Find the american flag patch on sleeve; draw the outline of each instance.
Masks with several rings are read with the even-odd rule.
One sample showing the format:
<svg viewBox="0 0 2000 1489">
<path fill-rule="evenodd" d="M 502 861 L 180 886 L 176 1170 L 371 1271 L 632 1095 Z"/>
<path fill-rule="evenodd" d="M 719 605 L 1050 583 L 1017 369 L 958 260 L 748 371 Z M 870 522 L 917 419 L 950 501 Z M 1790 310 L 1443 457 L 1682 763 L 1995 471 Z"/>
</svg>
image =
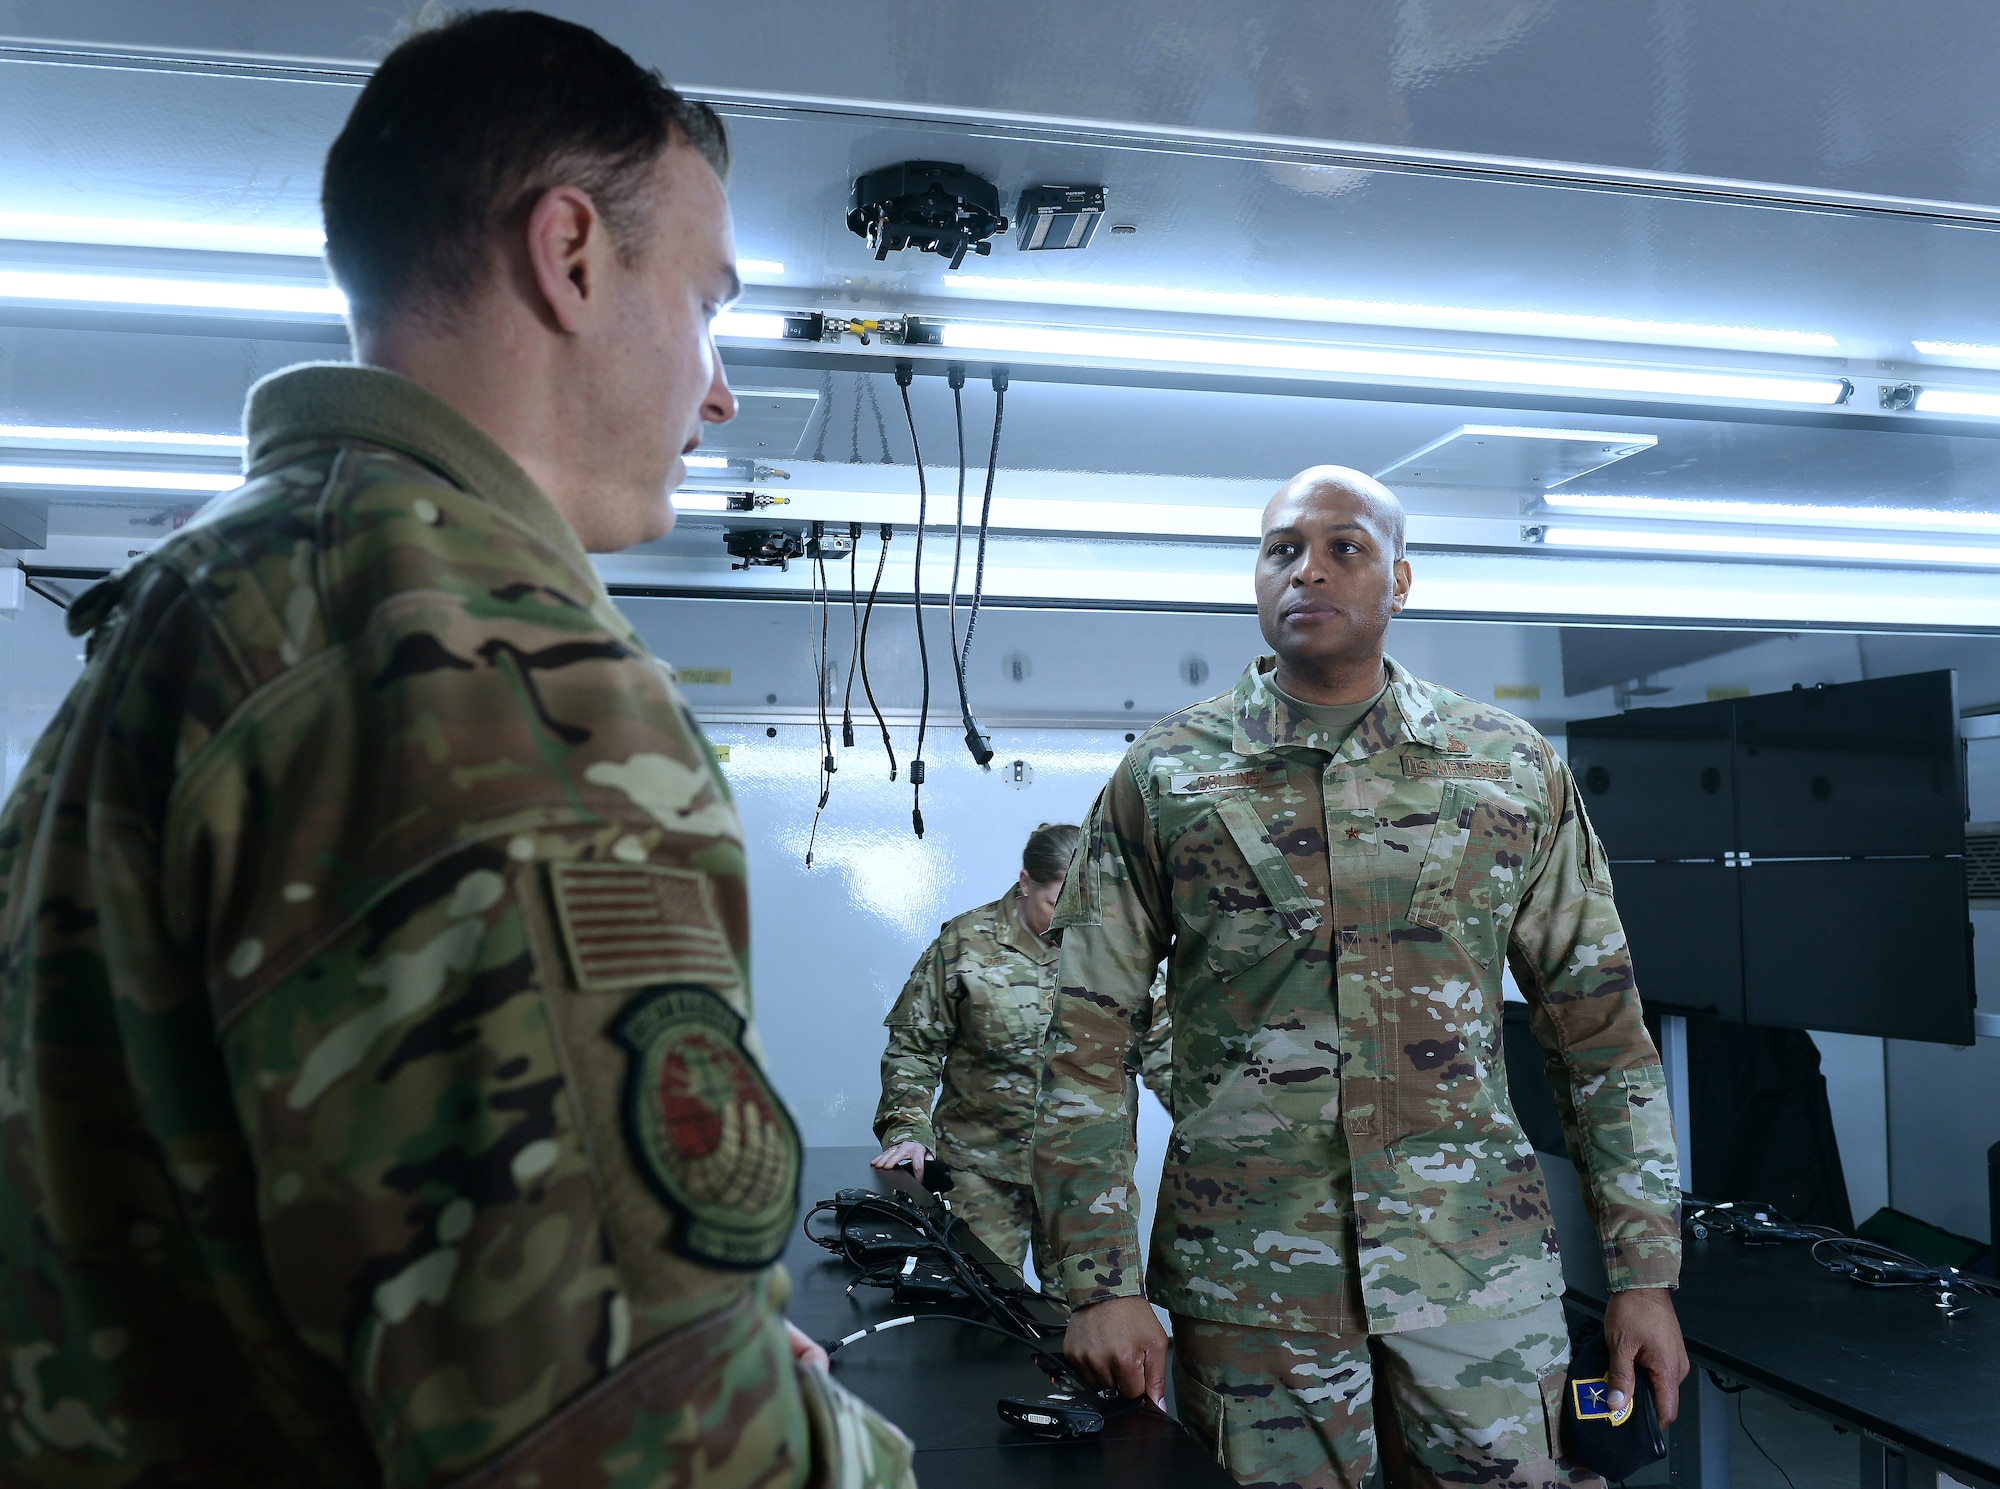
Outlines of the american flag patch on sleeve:
<svg viewBox="0 0 2000 1489">
<path fill-rule="evenodd" d="M 648 865 L 561 863 L 550 865 L 558 916 L 578 986 L 590 990 L 626 988 L 668 981 L 687 981 L 714 987 L 732 987 L 740 978 L 739 967 L 715 912 L 705 876 L 693 871 Z"/>
</svg>

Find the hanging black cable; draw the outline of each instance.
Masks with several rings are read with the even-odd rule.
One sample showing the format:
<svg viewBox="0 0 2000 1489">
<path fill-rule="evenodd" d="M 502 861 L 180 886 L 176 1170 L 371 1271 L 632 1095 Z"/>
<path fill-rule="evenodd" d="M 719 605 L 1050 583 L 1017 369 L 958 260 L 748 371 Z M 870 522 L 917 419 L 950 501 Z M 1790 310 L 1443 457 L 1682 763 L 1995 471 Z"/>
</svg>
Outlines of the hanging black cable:
<svg viewBox="0 0 2000 1489">
<path fill-rule="evenodd" d="M 862 524 L 853 521 L 849 525 L 850 614 L 852 627 L 850 655 L 844 694 L 842 717 L 842 748 L 853 749 L 855 741 L 851 704 L 852 689 L 860 650 L 860 623 L 857 592 L 857 574 L 859 545 L 862 533 Z"/>
<path fill-rule="evenodd" d="M 954 528 L 954 560 L 948 598 L 948 626 L 951 644 L 951 656 L 967 746 L 976 763 L 984 769 L 993 757 L 990 742 L 980 729 L 970 709 L 964 664 L 956 622 L 956 608 L 962 564 L 964 514 L 964 491 L 967 468 L 962 397 L 965 368 L 953 363 L 948 368 L 948 378 L 953 392 L 958 451 L 957 503 Z M 988 506 L 990 510 L 991 475 L 989 469 Z"/>
<path fill-rule="evenodd" d="M 867 647 L 870 622 L 884 574 L 889 545 L 893 534 L 893 525 L 885 523 L 880 526 L 880 548 L 878 564 L 861 620 L 859 650 L 861 674 L 868 703 L 878 726 L 889 761 L 890 781 L 896 780 L 898 767 L 891 737 L 883 715 L 873 693 L 867 665 Z"/>
<path fill-rule="evenodd" d="M 927 485 L 909 392 L 914 373 L 913 363 L 899 360 L 895 365 L 895 378 L 899 388 L 912 440 L 919 487 L 919 507 L 913 575 L 913 608 L 919 645 L 922 680 L 920 715 L 915 753 L 910 763 L 910 778 L 913 789 L 912 829 L 920 840 L 924 830 L 921 808 L 921 790 L 927 776 L 922 756 L 927 730 L 931 682 L 922 612 L 922 583 L 921 564 L 925 524 L 927 520 Z"/>
<path fill-rule="evenodd" d="M 979 523 L 974 589 L 963 641 L 956 662 L 968 747 L 979 765 L 986 767 L 993 756 L 989 737 L 982 732 L 970 709 L 966 693 L 966 677 L 969 670 L 973 635 L 983 597 L 983 580 L 990 526 L 991 506 L 997 469 L 997 458 L 1004 412 L 1004 399 L 1008 384 L 1008 371 L 997 367 L 991 374 L 995 397 L 995 414 Z"/>
<path fill-rule="evenodd" d="M 805 867 L 812 868 L 818 824 L 830 799 L 831 781 L 837 767 L 827 709 L 829 673 L 828 630 L 830 594 L 825 570 L 823 528 L 818 522 L 812 524 L 810 542 L 813 570 L 812 589 L 813 603 L 818 610 L 819 630 L 814 669 L 819 740 L 821 751 L 818 780 L 819 792 L 805 857 Z"/>
</svg>

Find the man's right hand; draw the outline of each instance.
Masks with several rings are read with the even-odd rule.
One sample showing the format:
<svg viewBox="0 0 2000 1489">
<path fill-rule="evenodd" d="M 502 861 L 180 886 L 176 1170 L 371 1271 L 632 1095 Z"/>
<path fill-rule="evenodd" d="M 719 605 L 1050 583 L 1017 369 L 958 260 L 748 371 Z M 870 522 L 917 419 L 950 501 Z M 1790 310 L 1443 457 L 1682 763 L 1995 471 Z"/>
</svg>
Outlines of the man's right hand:
<svg viewBox="0 0 2000 1489">
<path fill-rule="evenodd" d="M 1064 1352 L 1067 1359 L 1094 1387 L 1115 1389 L 1126 1398 L 1146 1397 L 1162 1407 L 1166 1381 L 1169 1340 L 1149 1302 L 1142 1297 L 1108 1299 L 1076 1310 L 1067 1327 Z"/>
<path fill-rule="evenodd" d="M 870 1160 L 871 1166 L 879 1170 L 892 1170 L 906 1163 L 910 1164 L 914 1176 L 920 1183 L 923 1178 L 925 1162 L 933 1156 L 921 1143 L 907 1141 L 892 1146 Z"/>
</svg>

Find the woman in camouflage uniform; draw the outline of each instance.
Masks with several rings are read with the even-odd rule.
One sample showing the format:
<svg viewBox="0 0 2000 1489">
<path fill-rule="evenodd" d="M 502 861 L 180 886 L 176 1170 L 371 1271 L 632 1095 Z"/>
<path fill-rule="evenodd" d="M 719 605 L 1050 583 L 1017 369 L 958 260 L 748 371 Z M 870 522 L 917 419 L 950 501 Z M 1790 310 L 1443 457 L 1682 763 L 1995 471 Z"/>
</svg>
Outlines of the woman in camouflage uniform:
<svg viewBox="0 0 2000 1489">
<path fill-rule="evenodd" d="M 1011 1266 L 1024 1266 L 1031 1236 L 1043 1291 L 1058 1302 L 1065 1296 L 1038 1237 L 1029 1168 L 1042 1036 L 1050 1018 L 1059 948 L 1045 937 L 1081 831 L 1076 825 L 1044 823 L 1027 840 L 1018 881 L 1001 898 L 948 920 L 919 960 L 885 1023 L 890 1032 L 882 1064 L 883 1092 L 873 1128 L 885 1149 L 872 1163 L 882 1170 L 908 1163 L 920 1179 L 926 1162 L 940 1155 L 952 1170 L 951 1207 L 976 1236 Z M 1146 1029 L 1139 1032 L 1132 1062 L 1165 1102 L 1169 1028 L 1157 983 Z"/>
</svg>

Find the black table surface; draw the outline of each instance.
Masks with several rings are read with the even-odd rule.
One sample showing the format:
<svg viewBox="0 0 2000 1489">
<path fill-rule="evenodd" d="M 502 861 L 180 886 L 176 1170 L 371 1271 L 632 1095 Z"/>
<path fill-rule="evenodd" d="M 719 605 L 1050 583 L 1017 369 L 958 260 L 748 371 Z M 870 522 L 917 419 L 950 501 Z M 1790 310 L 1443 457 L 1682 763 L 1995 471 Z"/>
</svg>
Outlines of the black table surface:
<svg viewBox="0 0 2000 1489">
<path fill-rule="evenodd" d="M 1928 1290 L 1867 1288 L 1830 1274 L 1811 1259 L 1807 1243 L 1752 1246 L 1726 1234 L 1699 1241 L 1684 1233 L 1684 1259 L 1676 1306 L 1688 1347 L 1697 1364 L 1775 1393 L 1976 1477 L 2000 1481 L 2000 1300 L 1960 1292 L 1970 1311 L 1948 1320 Z M 1605 1298 L 1570 1278 L 1569 1298 L 1601 1316 Z"/>
<path fill-rule="evenodd" d="M 1113 1411 L 1102 1434 L 1072 1441 L 1050 1441 L 1025 1432 L 1000 1419 L 996 1406 L 1002 1396 L 1043 1396 L 1056 1388 L 1023 1346 L 973 1326 L 944 1323 L 907 1326 L 859 1341 L 833 1355 L 832 1372 L 845 1386 L 894 1421 L 913 1438 L 919 1484 L 969 1489 L 1022 1485 L 1064 1489 L 1068 1486 L 1232 1486 L 1210 1453 L 1175 1421 L 1148 1411 Z M 868 1324 L 913 1313 L 946 1312 L 945 1308 L 892 1304 L 884 1288 L 848 1289 L 856 1274 L 846 1263 L 795 1232 L 783 1259 L 794 1286 L 787 1313 L 800 1328 L 819 1340 L 838 1339 Z M 804 1208 L 845 1188 L 909 1188 L 907 1177 L 882 1175 L 868 1166 L 873 1147 L 808 1148 L 801 1189 Z M 1060 1316 L 1050 1310 L 1051 1353 L 1060 1353 Z M 1018 1274 L 990 1259 L 985 1264 L 1018 1284 Z"/>
</svg>

